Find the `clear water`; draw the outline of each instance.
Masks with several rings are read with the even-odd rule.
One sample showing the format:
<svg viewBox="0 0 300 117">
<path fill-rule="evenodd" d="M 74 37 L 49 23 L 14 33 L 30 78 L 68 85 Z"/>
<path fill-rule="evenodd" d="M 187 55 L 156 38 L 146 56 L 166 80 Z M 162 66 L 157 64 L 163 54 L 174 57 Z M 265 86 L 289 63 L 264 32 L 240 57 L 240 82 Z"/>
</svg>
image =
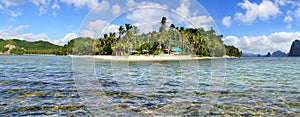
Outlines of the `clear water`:
<svg viewBox="0 0 300 117">
<path fill-rule="evenodd" d="M 217 116 L 227 115 L 234 116 L 300 116 L 300 58 L 249 58 L 213 60 L 185 61 L 153 62 L 114 63 L 108 62 L 90 60 L 89 62 L 95 64 L 95 67 L 82 64 L 83 68 L 87 71 L 93 68 L 91 74 L 95 74 L 95 77 L 84 72 L 75 74 L 76 69 L 72 68 L 72 58 L 64 56 L 30 56 L 0 55 L 0 116 L 111 116 L 200 116 L 204 115 Z"/>
</svg>

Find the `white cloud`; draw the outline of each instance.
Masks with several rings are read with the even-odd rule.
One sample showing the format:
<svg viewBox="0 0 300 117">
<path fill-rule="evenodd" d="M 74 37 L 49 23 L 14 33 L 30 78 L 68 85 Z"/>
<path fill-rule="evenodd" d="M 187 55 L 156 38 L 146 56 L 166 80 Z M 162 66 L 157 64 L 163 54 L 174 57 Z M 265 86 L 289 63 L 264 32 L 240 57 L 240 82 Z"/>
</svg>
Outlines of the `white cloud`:
<svg viewBox="0 0 300 117">
<path fill-rule="evenodd" d="M 223 25 L 227 27 L 230 27 L 231 25 L 231 17 L 229 16 L 225 16 L 222 20 Z"/>
<path fill-rule="evenodd" d="M 116 4 L 112 6 L 112 14 L 115 16 L 119 15 L 121 11 L 121 7 L 117 4 Z"/>
<path fill-rule="evenodd" d="M 37 6 L 44 5 L 47 3 L 46 0 L 31 0 L 29 1 Z"/>
<path fill-rule="evenodd" d="M 26 34 L 21 34 L 16 36 L 16 38 L 30 41 L 40 41 L 38 40 L 49 41 L 50 40 L 48 35 L 45 33 L 34 34 L 32 33 L 24 33 Z"/>
<path fill-rule="evenodd" d="M 88 25 L 88 29 L 86 30 L 84 30 L 81 32 L 84 37 L 88 37 L 88 36 L 92 37 L 96 37 L 100 36 L 100 35 L 103 31 L 104 27 L 106 27 L 108 23 L 107 21 L 101 20 L 96 20 L 98 21 L 90 22 Z"/>
<path fill-rule="evenodd" d="M 56 16 L 57 14 L 56 10 L 60 9 L 60 5 L 59 5 L 57 0 L 55 0 L 51 8 L 52 8 L 53 12 L 52 10 L 52 16 Z"/>
<path fill-rule="evenodd" d="M 93 3 L 89 5 L 88 3 L 88 6 L 95 6 L 90 8 L 95 8 L 93 9 L 93 13 L 94 11 L 95 13 L 110 9 L 110 3 L 108 1 L 104 0 L 101 1 L 103 2 L 96 4 L 98 5 L 94 5 Z"/>
<path fill-rule="evenodd" d="M 103 34 L 113 32 L 118 32 L 119 26 L 120 25 L 109 24 L 111 25 L 107 25 L 103 31 Z"/>
<path fill-rule="evenodd" d="M 0 3 L 0 10 L 4 8 L 3 7 Z"/>
<path fill-rule="evenodd" d="M 292 8 L 296 6 L 299 6 L 299 1 L 293 0 L 275 0 L 275 3 L 280 6 L 284 6 L 291 5 L 291 9 Z"/>
<path fill-rule="evenodd" d="M 282 50 L 280 51 L 288 52 L 292 43 L 294 40 L 299 38 L 300 36 L 300 32 L 276 32 L 278 33 L 273 33 L 269 35 L 265 35 L 252 37 L 245 36 L 240 38 L 235 36 L 227 36 L 224 41 L 227 45 L 233 45 L 242 50 L 242 51 L 249 52 L 264 54 L 268 52 L 273 52 L 277 50 Z"/>
<path fill-rule="evenodd" d="M 30 0 L 30 2 L 37 6 L 39 11 L 39 15 L 43 15 L 43 14 L 47 13 L 49 4 L 50 3 L 45 0 Z"/>
<path fill-rule="evenodd" d="M 133 26 L 134 25 L 139 27 L 139 32 L 142 33 L 146 33 L 151 31 L 158 30 L 157 23 L 159 23 L 160 22 L 162 17 L 166 16 L 167 18 L 168 14 L 168 13 L 161 10 L 162 9 L 166 9 L 167 7 L 166 5 L 162 5 L 157 3 L 149 2 L 143 2 L 139 3 L 133 3 L 135 4 L 135 8 L 142 8 L 138 10 L 134 10 L 131 14 L 128 14 L 125 18 L 134 22 Z M 153 9 L 152 7 L 156 8 L 158 9 Z M 133 4 L 132 2 L 131 4 Z"/>
<path fill-rule="evenodd" d="M 284 18 L 284 22 L 292 22 L 293 20 L 293 18 L 289 15 L 288 15 Z"/>
<path fill-rule="evenodd" d="M 47 8 L 42 6 L 41 6 L 39 8 L 39 15 L 43 15 L 43 14 L 47 13 Z"/>
<path fill-rule="evenodd" d="M 2 3 L 7 7 L 13 6 L 17 6 L 21 5 L 25 3 L 25 0 L 1 0 Z"/>
<path fill-rule="evenodd" d="M 10 10 L 7 12 L 9 12 L 9 16 L 10 15 L 13 17 L 17 17 L 22 15 L 22 13 L 18 11 L 14 11 Z"/>
<path fill-rule="evenodd" d="M 127 0 L 127 5 L 129 8 L 133 8 L 137 3 L 133 0 Z"/>
<path fill-rule="evenodd" d="M 160 22 L 161 18 L 166 15 L 166 13 L 156 9 L 141 9 L 139 10 L 133 11 L 132 13 L 127 15 L 126 18 L 127 19 L 128 19 L 135 22 L 136 23 L 147 23 Z"/>
<path fill-rule="evenodd" d="M 295 12 L 295 16 L 298 18 L 300 18 L 300 6 Z"/>
<path fill-rule="evenodd" d="M 288 23 L 289 24 L 285 27 L 288 29 L 292 28 L 292 23 L 294 19 L 293 18 L 291 15 L 291 13 L 292 13 L 289 9 L 286 14 L 287 14 L 284 19 L 283 21 Z"/>
<path fill-rule="evenodd" d="M 30 41 L 34 41 L 43 40 L 48 41 L 49 39 L 48 35 L 45 33 L 34 34 L 32 33 L 22 33 L 23 31 L 24 30 L 28 28 L 30 26 L 28 25 L 23 25 L 19 26 L 15 28 L 14 28 L 11 26 L 10 26 L 5 30 L 6 29 L 0 30 L 0 38 L 7 39 L 18 39 Z"/>
<path fill-rule="evenodd" d="M 86 6 L 87 2 L 94 2 L 98 0 L 89 0 L 91 1 L 83 0 L 61 0 L 61 2 L 63 2 L 69 5 L 72 5 L 78 8 L 80 8 Z"/>
<path fill-rule="evenodd" d="M 293 11 L 287 10 L 286 14 L 287 14 L 285 18 L 284 17 L 284 22 L 292 22 L 293 21 L 293 17 L 291 16 L 292 12 Z"/>
<path fill-rule="evenodd" d="M 166 25 L 175 24 L 185 24 L 186 27 L 191 28 L 204 28 L 205 30 L 209 30 L 211 26 L 212 28 L 213 19 L 211 16 L 205 15 L 196 15 L 200 12 L 198 11 L 191 11 L 190 6 L 191 5 L 190 1 L 186 0 L 181 0 L 179 5 L 174 7 L 176 8 L 170 10 L 175 13 L 171 14 L 161 9 L 167 9 L 168 7 L 167 5 L 150 2 L 145 2 L 137 3 L 132 0 L 128 0 L 126 5 L 130 6 L 135 5 L 134 8 L 140 8 L 142 9 L 135 10 L 130 14 L 127 15 L 126 18 L 127 19 L 134 22 L 133 26 L 134 25 L 139 27 L 139 32 L 141 33 L 145 33 L 159 29 L 160 23 L 162 17 L 166 17 L 168 20 L 168 24 Z"/>
<path fill-rule="evenodd" d="M 286 0 L 275 0 L 275 3 L 281 6 L 287 5 L 286 4 Z"/>
<path fill-rule="evenodd" d="M 146 23 L 136 23 L 133 25 L 138 27 L 138 32 L 139 34 L 146 33 L 154 31 L 157 31 L 159 29 L 160 23 L 154 22 L 150 22 Z"/>
<path fill-rule="evenodd" d="M 188 28 L 202 28 L 206 30 L 208 30 L 212 27 L 211 24 L 213 22 L 213 18 L 211 16 L 207 16 L 203 15 L 204 16 L 200 16 L 190 17 L 189 20 L 191 21 L 192 25 L 191 25 L 187 23 L 186 24 Z"/>
<path fill-rule="evenodd" d="M 263 21 L 266 21 L 270 19 L 270 17 L 275 17 L 282 12 L 280 10 L 278 6 L 278 5 L 269 0 L 263 0 L 260 4 L 254 3 L 249 2 L 249 0 L 245 0 L 244 2 L 238 4 L 241 8 L 246 10 L 244 14 L 240 12 L 237 12 L 235 15 L 235 19 L 244 23 L 251 23 L 257 19 L 259 19 Z"/>
<path fill-rule="evenodd" d="M 32 33 L 24 33 L 22 32 L 30 27 L 30 25 L 21 25 L 15 28 L 13 26 L 9 26 L 5 29 L 0 30 L 0 38 L 5 39 L 17 39 L 31 41 L 39 41 L 41 40 L 50 42 L 54 44 L 60 45 L 64 45 L 64 44 L 68 43 L 69 40 L 73 39 L 78 37 L 76 33 L 69 33 L 64 36 L 65 37 L 60 39 L 54 40 L 50 39 L 48 35 L 49 34 L 43 33 L 34 34 Z"/>
<path fill-rule="evenodd" d="M 179 18 L 178 16 L 176 17 L 175 18 L 175 22 L 177 23 L 186 22 L 187 19 L 190 19 L 191 21 L 191 12 L 189 8 L 190 6 L 190 1 L 186 0 L 180 0 L 180 4 L 179 5 L 174 11 L 174 9 L 171 11 L 179 15 Z M 197 12 L 198 12 L 200 11 L 195 11 L 194 13 L 193 11 L 193 16 L 196 17 Z"/>
<path fill-rule="evenodd" d="M 20 32 L 24 30 L 29 28 L 31 26 L 29 25 L 22 25 L 18 26 L 15 30 L 16 32 Z"/>
<path fill-rule="evenodd" d="M 23 5 L 27 2 L 34 4 L 36 7 L 37 5 L 38 11 L 39 9 L 39 14 L 41 15 L 46 13 L 48 8 L 48 3 L 49 5 L 50 0 L 1 0 L 1 1 L 6 7 L 10 7 L 12 6 L 17 7 Z M 12 14 L 11 11 L 10 14 Z M 16 15 L 12 16 L 15 17 L 15 16 Z"/>
<path fill-rule="evenodd" d="M 78 37 L 76 33 L 67 33 L 64 37 L 64 38 L 56 40 L 54 40 L 51 42 L 57 45 L 62 45 L 66 44 L 71 40 Z"/>
<path fill-rule="evenodd" d="M 97 38 L 101 36 L 101 34 L 103 34 L 111 32 L 118 32 L 118 30 L 119 26 L 117 25 L 110 25 L 107 21 L 103 20 L 95 20 L 97 21 L 89 22 L 89 23 L 87 28 L 83 30 L 82 29 L 80 33 L 81 35 L 79 36 L 88 37 Z"/>
<path fill-rule="evenodd" d="M 179 15 L 181 15 L 178 17 L 177 15 L 174 19 L 176 24 L 177 23 L 183 23 L 189 28 L 202 28 L 206 30 L 209 30 L 211 26 L 212 28 L 213 18 L 211 16 L 205 15 L 196 15 L 200 12 L 197 10 L 193 11 L 192 12 L 190 8 L 191 6 L 191 2 L 188 0 L 180 0 L 180 4 L 175 10 L 171 10 L 174 12 Z"/>
<path fill-rule="evenodd" d="M 68 5 L 72 5 L 77 8 L 81 8 L 87 6 L 89 9 L 94 10 L 97 12 L 98 12 L 109 9 L 110 5 L 108 1 L 104 0 L 100 3 L 99 4 L 98 0 L 62 0 L 59 2 L 62 2 L 68 4 Z"/>
<path fill-rule="evenodd" d="M 52 9 L 56 10 L 54 9 L 60 9 L 60 6 L 57 2 L 57 1 L 52 5 Z"/>
<path fill-rule="evenodd" d="M 180 6 L 175 9 L 175 12 L 182 16 L 182 17 L 186 18 L 190 16 L 190 9 L 189 11 L 190 4 L 189 0 L 181 0 L 180 2 Z"/>
</svg>

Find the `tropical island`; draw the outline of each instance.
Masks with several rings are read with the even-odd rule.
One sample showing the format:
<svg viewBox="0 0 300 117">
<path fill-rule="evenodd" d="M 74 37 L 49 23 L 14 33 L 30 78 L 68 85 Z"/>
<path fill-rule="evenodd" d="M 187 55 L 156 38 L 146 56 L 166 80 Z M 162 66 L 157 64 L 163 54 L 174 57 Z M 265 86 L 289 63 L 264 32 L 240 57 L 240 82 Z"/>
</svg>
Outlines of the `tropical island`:
<svg viewBox="0 0 300 117">
<path fill-rule="evenodd" d="M 213 28 L 209 30 L 205 30 L 202 28 L 191 28 L 177 27 L 173 24 L 167 27 L 167 21 L 166 17 L 162 17 L 160 24 L 159 30 L 151 32 L 139 34 L 139 27 L 130 24 L 126 24 L 119 27 L 118 32 L 113 32 L 106 34 L 104 34 L 101 38 L 95 39 L 88 37 L 81 37 L 73 39 L 63 46 L 59 46 L 45 41 L 30 42 L 23 40 L 13 39 L 5 40 L 0 38 L 0 53 L 5 54 L 42 54 L 65 55 L 93 55 L 126 56 L 147 56 L 170 55 L 190 55 L 196 57 L 241 57 L 242 53 L 239 49 L 233 46 L 226 46 L 222 40 L 223 36 L 217 34 Z"/>
</svg>

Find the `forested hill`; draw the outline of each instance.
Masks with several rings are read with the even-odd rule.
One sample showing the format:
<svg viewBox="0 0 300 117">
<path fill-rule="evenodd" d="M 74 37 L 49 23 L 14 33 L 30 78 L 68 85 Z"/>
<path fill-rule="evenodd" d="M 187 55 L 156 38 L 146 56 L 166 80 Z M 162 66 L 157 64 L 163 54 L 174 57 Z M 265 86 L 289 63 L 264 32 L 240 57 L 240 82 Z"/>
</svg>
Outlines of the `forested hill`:
<svg viewBox="0 0 300 117">
<path fill-rule="evenodd" d="M 60 54 L 61 48 L 63 47 L 56 45 L 55 45 L 49 42 L 45 41 L 39 41 L 31 42 L 23 40 L 16 39 L 12 39 L 6 40 L 0 39 L 0 53 L 13 54 Z"/>
</svg>

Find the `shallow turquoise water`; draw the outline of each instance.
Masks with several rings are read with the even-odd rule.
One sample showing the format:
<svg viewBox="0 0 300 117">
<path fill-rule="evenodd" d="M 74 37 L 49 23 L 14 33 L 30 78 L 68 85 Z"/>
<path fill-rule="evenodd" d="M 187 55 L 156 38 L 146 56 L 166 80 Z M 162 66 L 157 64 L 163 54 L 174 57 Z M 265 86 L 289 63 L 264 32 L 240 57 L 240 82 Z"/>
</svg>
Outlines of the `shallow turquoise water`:
<svg viewBox="0 0 300 117">
<path fill-rule="evenodd" d="M 72 68 L 72 58 L 63 56 L 32 56 L 0 55 L 0 116 L 91 116 L 95 115 L 106 116 L 162 116 L 166 115 L 175 116 L 196 116 L 207 115 L 216 116 L 225 115 L 236 116 L 240 115 L 245 116 L 300 116 L 300 58 L 249 58 L 233 59 L 211 60 L 187 61 L 157 62 L 146 62 L 116 63 L 88 60 L 88 67 L 83 63 L 79 64 L 84 70 L 78 70 L 76 66 Z M 91 73 L 83 72 L 93 70 Z M 83 62 L 73 60 L 73 62 Z"/>
</svg>

